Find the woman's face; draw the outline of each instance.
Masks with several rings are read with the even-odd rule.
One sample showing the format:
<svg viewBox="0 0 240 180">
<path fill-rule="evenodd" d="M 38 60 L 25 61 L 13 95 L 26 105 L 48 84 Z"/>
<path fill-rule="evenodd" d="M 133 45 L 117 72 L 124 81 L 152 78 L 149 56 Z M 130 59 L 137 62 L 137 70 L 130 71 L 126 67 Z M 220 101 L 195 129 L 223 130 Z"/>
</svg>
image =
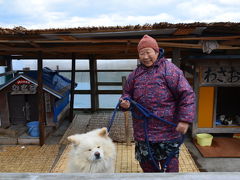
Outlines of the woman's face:
<svg viewBox="0 0 240 180">
<path fill-rule="evenodd" d="M 159 54 L 160 53 L 157 53 L 154 49 L 150 48 L 144 48 L 140 50 L 139 53 L 139 59 L 141 63 L 147 67 L 148 67 L 152 66 L 157 59 Z"/>
</svg>

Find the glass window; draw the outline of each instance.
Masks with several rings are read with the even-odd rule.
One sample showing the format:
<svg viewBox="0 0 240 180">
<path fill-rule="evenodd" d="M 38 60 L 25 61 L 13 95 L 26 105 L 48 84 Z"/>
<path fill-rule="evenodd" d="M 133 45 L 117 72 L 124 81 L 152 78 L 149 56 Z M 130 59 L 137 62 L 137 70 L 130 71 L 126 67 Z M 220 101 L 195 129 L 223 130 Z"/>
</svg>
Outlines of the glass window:
<svg viewBox="0 0 240 180">
<path fill-rule="evenodd" d="M 74 97 L 74 108 L 91 108 L 91 98 L 90 94 L 75 94 Z"/>
<path fill-rule="evenodd" d="M 50 59 L 44 59 L 43 62 L 43 67 L 47 67 L 53 70 L 71 70 L 72 66 L 72 60 L 66 60 L 58 59 L 54 59 L 48 60 Z"/>
<path fill-rule="evenodd" d="M 30 68 L 30 70 L 37 70 L 37 60 L 32 59 L 26 60 L 21 60 L 23 59 L 17 60 L 18 59 L 13 59 L 12 62 L 12 66 L 13 70 L 23 70 L 23 68 Z"/>
<path fill-rule="evenodd" d="M 59 74 L 69 79 L 70 81 L 71 79 L 71 72 L 59 72 Z"/>
<path fill-rule="evenodd" d="M 75 79 L 76 83 L 78 83 L 77 87 L 74 89 L 79 90 L 90 90 L 90 73 L 88 72 L 76 72 L 75 77 L 76 75 Z"/>
<path fill-rule="evenodd" d="M 0 76 L 0 85 L 5 83 L 6 81 L 6 76 Z M 0 66 L 0 73 L 5 73 L 6 71 L 5 72 L 6 68 L 7 67 L 1 66 Z"/>
<path fill-rule="evenodd" d="M 126 76 L 126 79 L 131 72 L 98 72 L 98 82 L 122 82 L 122 76 Z"/>
<path fill-rule="evenodd" d="M 76 60 L 76 70 L 89 70 L 89 60 Z"/>
<path fill-rule="evenodd" d="M 119 94 L 101 94 L 103 95 L 99 95 L 99 108 L 115 108 L 119 100 L 119 98 L 122 96 Z"/>
<path fill-rule="evenodd" d="M 88 72 L 76 72 L 75 77 L 75 81 L 77 84 L 77 88 L 76 86 L 75 90 L 90 90 L 90 73 Z M 71 80 L 71 72 L 59 72 L 59 74 L 60 74 L 67 78 Z"/>
<path fill-rule="evenodd" d="M 122 70 L 120 69 L 126 70 L 124 69 L 128 70 L 132 70 L 136 68 L 137 66 L 137 60 L 135 59 L 124 59 L 120 60 L 97 60 L 97 69 L 100 70 Z"/>
</svg>

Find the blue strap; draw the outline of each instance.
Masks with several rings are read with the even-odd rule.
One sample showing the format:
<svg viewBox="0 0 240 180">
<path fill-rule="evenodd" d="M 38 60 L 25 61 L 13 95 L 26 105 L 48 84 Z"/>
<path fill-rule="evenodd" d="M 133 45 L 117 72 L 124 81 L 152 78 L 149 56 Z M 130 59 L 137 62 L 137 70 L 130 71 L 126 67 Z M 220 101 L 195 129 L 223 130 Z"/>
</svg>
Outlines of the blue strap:
<svg viewBox="0 0 240 180">
<path fill-rule="evenodd" d="M 131 104 L 137 107 L 140 112 L 142 112 L 142 113 L 145 117 L 149 117 L 148 118 L 152 116 L 153 117 L 160 120 L 161 121 L 165 122 L 166 123 L 175 127 L 178 126 L 174 123 L 169 121 L 167 121 L 164 119 L 160 117 L 159 117 L 152 113 L 147 109 L 140 104 L 136 102 L 129 98 L 124 98 L 124 100 L 128 100 Z"/>
<path fill-rule="evenodd" d="M 116 106 L 114 110 L 113 114 L 110 121 L 109 122 L 107 127 L 107 131 L 110 132 L 111 127 L 113 123 L 116 113 L 121 102 L 119 101 Z"/>
<path fill-rule="evenodd" d="M 138 109 L 143 115 L 144 116 L 137 116 L 134 112 L 132 108 L 131 109 L 132 115 L 133 117 L 137 117 L 137 119 L 143 119 L 144 121 L 144 126 L 145 140 L 147 144 L 148 148 L 148 152 L 150 156 L 150 161 L 151 159 L 154 165 L 158 170 L 160 172 L 165 172 L 169 163 L 176 153 L 176 152 L 184 141 L 184 135 L 182 135 L 182 139 L 181 141 L 176 148 L 176 150 L 171 152 L 168 156 L 168 157 L 165 161 L 164 165 L 163 165 L 162 169 L 160 169 L 150 149 L 150 147 L 148 135 L 147 128 L 148 130 L 148 122 L 147 118 L 152 117 L 153 117 L 162 121 L 166 123 L 175 127 L 177 126 L 177 125 L 162 118 L 157 116 L 149 111 L 149 110 L 145 108 L 140 104 L 136 102 L 129 98 L 124 98 L 124 100 L 128 100 L 131 104 L 132 105 L 136 106 Z M 121 102 L 119 101 L 116 106 L 114 110 L 113 114 L 110 121 L 109 121 L 107 129 L 108 131 L 109 132 L 113 123 L 115 116 Z"/>
<path fill-rule="evenodd" d="M 181 141 L 180 141 L 178 145 L 175 149 L 175 150 L 170 153 L 169 154 L 166 160 L 165 159 L 165 163 L 164 163 L 162 168 L 164 173 L 166 171 L 167 167 L 171 160 L 175 155 L 177 151 L 183 143 L 184 141 L 185 135 L 182 135 Z"/>
<path fill-rule="evenodd" d="M 184 139 L 184 135 L 182 135 L 182 137 L 181 141 L 175 149 L 175 151 L 170 152 L 162 168 L 160 169 L 158 164 L 153 156 L 151 149 L 150 151 L 150 146 L 149 141 L 147 129 L 148 129 L 148 122 L 147 118 L 152 117 L 153 117 L 162 121 L 166 123 L 175 127 L 177 126 L 177 125 L 171 122 L 167 121 L 164 119 L 159 117 L 152 113 L 147 109 L 145 108 L 140 104 L 136 102 L 129 98 L 124 98 L 124 100 L 128 100 L 131 104 L 137 107 L 140 112 L 142 112 L 143 115 L 145 115 L 140 118 L 144 120 L 144 126 L 145 140 L 147 144 L 148 150 L 149 156 L 150 154 L 150 159 L 159 172 L 165 172 L 167 168 L 167 167 L 171 160 L 174 156 L 181 145 L 183 143 Z M 137 117 L 133 110 L 131 107 L 132 116 L 135 117 Z M 138 117 L 139 119 L 139 115 Z"/>
</svg>

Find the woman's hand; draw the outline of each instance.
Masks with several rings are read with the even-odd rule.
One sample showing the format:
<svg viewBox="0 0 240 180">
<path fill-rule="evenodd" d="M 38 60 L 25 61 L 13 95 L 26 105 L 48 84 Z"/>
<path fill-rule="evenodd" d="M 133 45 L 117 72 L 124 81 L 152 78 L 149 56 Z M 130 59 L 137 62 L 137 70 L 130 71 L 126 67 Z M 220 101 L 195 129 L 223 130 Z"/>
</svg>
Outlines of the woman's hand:
<svg viewBox="0 0 240 180">
<path fill-rule="evenodd" d="M 179 122 L 176 128 L 176 131 L 181 132 L 179 133 L 185 134 L 187 131 L 189 127 L 189 123 L 185 122 Z"/>
<path fill-rule="evenodd" d="M 120 106 L 125 109 L 128 109 L 130 106 L 130 102 L 127 100 L 123 100 L 122 98 L 118 99 L 121 101 Z"/>
</svg>

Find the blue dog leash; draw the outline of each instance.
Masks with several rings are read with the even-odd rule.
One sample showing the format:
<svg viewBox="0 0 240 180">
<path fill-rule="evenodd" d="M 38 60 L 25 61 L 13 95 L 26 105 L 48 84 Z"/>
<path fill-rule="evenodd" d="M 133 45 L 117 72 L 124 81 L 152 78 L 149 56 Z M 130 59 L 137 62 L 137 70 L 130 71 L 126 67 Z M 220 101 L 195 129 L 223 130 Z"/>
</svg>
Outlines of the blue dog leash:
<svg viewBox="0 0 240 180">
<path fill-rule="evenodd" d="M 114 110 L 113 114 L 109 122 L 107 127 L 107 131 L 110 132 L 111 127 L 115 118 L 116 113 L 118 110 L 119 106 L 121 102 L 122 101 L 119 101 L 116 106 Z"/>
<path fill-rule="evenodd" d="M 144 128 L 145 138 L 148 148 L 148 152 L 150 156 L 150 161 L 151 159 L 154 165 L 158 170 L 160 172 L 165 172 L 169 163 L 176 153 L 176 152 L 184 141 L 184 135 L 182 135 L 181 141 L 175 149 L 175 151 L 172 151 L 168 156 L 161 170 L 156 162 L 155 158 L 154 158 L 151 149 L 150 151 L 150 146 L 147 132 L 148 122 L 147 118 L 152 117 L 153 117 L 162 121 L 172 126 L 176 127 L 177 125 L 164 119 L 159 117 L 152 113 L 147 109 L 145 108 L 140 104 L 136 102 L 129 98 L 124 98 L 124 100 L 128 100 L 131 104 L 138 108 L 138 109 L 143 115 L 140 119 L 142 118 L 144 121 Z M 110 130 L 112 125 L 117 111 L 121 102 L 119 101 L 117 105 L 116 106 L 111 119 L 108 124 L 108 133 Z M 136 115 L 132 109 L 131 107 L 132 116 L 135 117 L 136 117 Z"/>
</svg>

